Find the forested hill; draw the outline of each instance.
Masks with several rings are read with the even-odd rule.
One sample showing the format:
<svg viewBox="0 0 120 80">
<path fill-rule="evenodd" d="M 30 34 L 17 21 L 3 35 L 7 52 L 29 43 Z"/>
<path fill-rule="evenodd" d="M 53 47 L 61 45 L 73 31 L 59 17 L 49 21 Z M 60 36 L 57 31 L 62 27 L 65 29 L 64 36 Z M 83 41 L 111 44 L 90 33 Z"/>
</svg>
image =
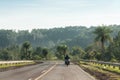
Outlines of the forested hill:
<svg viewBox="0 0 120 80">
<path fill-rule="evenodd" d="M 2 48 L 13 45 L 20 45 L 24 42 L 26 41 L 30 41 L 33 47 L 39 46 L 44 47 L 52 47 L 61 43 L 65 43 L 69 46 L 77 46 L 77 45 L 82 47 L 84 48 L 90 44 L 94 41 L 95 35 L 93 34 L 93 30 L 94 31 L 96 27 L 92 27 L 88 28 L 84 26 L 69 26 L 71 27 L 60 28 L 44 29 L 34 29 L 30 32 L 27 30 L 21 30 L 17 32 L 16 32 L 13 30 L 0 30 L 0 47 Z M 112 25 L 107 27 L 110 27 L 113 31 L 111 35 L 114 36 L 118 33 L 119 30 L 120 32 L 120 25 Z"/>
</svg>

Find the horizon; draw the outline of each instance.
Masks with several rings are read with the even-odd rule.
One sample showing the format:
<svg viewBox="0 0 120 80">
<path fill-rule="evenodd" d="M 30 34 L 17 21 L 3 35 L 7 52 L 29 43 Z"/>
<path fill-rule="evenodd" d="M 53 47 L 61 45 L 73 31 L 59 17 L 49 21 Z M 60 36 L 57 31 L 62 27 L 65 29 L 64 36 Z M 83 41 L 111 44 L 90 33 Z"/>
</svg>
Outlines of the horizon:
<svg viewBox="0 0 120 80">
<path fill-rule="evenodd" d="M 119 6 L 120 0 L 100 0 L 102 1 L 96 0 L 91 0 L 93 1 L 87 0 L 65 0 L 67 1 L 63 0 L 58 1 L 54 0 L 15 0 L 4 0 L 0 1 L 0 23 L 0 29 L 4 29 L 21 30 L 27 30 L 31 31 L 33 29 L 47 29 L 63 27 L 70 26 L 84 26 L 88 27 L 93 26 L 98 26 L 103 24 L 106 25 L 112 25 L 117 24 L 115 25 L 120 25 L 120 8 L 119 10 L 120 4 Z"/>
<path fill-rule="evenodd" d="M 93 26 L 95 25 L 91 26 L 88 26 L 90 27 L 80 25 L 78 26 L 70 26 L 58 27 L 46 28 L 38 28 L 26 29 L 0 29 L 1 30 L 11 30 L 16 32 L 21 31 L 29 31 L 30 32 L 35 29 L 35 30 L 39 29 L 43 30 L 41 29 L 45 30 L 43 29 L 48 30 L 53 29 L 57 28 L 57 29 L 61 28 L 65 29 L 63 28 L 67 28 L 72 27 L 70 28 L 79 27 L 77 28 L 82 27 L 84 27 L 89 29 L 90 28 L 95 27 L 93 28 L 101 26 L 111 27 L 115 26 L 113 27 L 118 26 L 120 26 L 120 25 L 115 24 L 111 25 L 107 25 L 101 24 L 103 25 Z"/>
</svg>

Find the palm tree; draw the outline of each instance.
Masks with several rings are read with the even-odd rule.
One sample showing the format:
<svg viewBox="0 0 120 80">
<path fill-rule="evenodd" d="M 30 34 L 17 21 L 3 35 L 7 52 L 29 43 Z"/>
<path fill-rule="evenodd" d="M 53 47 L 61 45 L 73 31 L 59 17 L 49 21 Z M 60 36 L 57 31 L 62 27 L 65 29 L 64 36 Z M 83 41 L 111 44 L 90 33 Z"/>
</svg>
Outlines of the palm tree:
<svg viewBox="0 0 120 80">
<path fill-rule="evenodd" d="M 94 30 L 96 31 L 92 32 L 97 35 L 95 39 L 95 41 L 100 41 L 101 42 L 101 46 L 103 53 L 105 50 L 104 44 L 107 40 L 111 41 L 110 33 L 113 31 L 109 28 L 103 25 L 104 26 L 100 26 Z"/>
<path fill-rule="evenodd" d="M 29 49 L 31 45 L 29 41 L 27 41 L 23 43 L 23 47 L 25 50 L 25 58 L 28 59 L 29 58 L 28 49 Z"/>
</svg>

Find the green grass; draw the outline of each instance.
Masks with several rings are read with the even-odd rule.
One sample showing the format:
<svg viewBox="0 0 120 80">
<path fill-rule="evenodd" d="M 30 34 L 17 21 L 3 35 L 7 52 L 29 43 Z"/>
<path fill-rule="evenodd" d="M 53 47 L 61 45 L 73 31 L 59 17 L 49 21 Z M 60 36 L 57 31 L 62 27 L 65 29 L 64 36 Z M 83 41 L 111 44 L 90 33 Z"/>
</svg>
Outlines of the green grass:
<svg viewBox="0 0 120 80">
<path fill-rule="evenodd" d="M 6 68 L 16 66 L 16 67 L 19 66 L 23 66 L 31 64 L 35 64 L 35 62 L 31 62 L 29 63 L 25 63 L 13 64 L 4 64 L 0 65 L 0 68 Z"/>
<path fill-rule="evenodd" d="M 91 65 L 100 69 L 101 69 L 112 72 L 119 74 L 120 74 L 120 70 L 119 67 L 112 68 L 114 67 L 112 66 L 105 65 L 107 66 L 103 65 L 96 64 L 88 63 Z"/>
<path fill-rule="evenodd" d="M 112 66 L 107 66 L 109 65 L 104 66 L 106 65 L 95 64 L 87 62 L 84 62 L 80 61 L 80 64 L 90 65 L 95 67 L 101 69 L 112 72 L 120 74 L 120 70 L 119 67 L 112 68 L 114 67 Z"/>
<path fill-rule="evenodd" d="M 120 75 L 119 77 L 120 73 L 119 67 L 112 68 L 114 67 L 112 66 L 110 66 L 106 65 L 108 66 L 103 65 L 95 64 L 87 62 L 84 62 L 80 61 L 80 65 L 86 68 L 87 69 L 91 70 L 91 72 L 98 72 L 99 73 L 100 72 L 102 74 L 108 74 L 105 76 L 110 75 L 111 75 L 112 78 L 112 76 L 117 79 L 111 79 L 110 77 L 110 80 L 120 80 Z M 98 79 L 100 78 L 99 76 Z M 95 74 L 96 76 L 96 73 Z M 102 79 L 101 78 L 101 80 L 102 80 Z"/>
</svg>

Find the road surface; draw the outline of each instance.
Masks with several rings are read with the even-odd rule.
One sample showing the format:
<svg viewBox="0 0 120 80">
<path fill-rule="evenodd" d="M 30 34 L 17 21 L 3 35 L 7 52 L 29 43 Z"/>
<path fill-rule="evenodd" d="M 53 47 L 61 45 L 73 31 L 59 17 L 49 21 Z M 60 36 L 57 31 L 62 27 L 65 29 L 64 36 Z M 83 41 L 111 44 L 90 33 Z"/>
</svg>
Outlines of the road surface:
<svg viewBox="0 0 120 80">
<path fill-rule="evenodd" d="M 67 67 L 68 66 L 64 65 L 64 62 L 59 62 L 57 66 L 56 64 L 56 67 L 51 71 L 43 77 L 40 79 L 38 80 L 95 80 L 95 78 L 94 78 L 87 73 L 82 70 L 79 66 L 72 64 Z"/>
<path fill-rule="evenodd" d="M 67 67 L 66 64 L 65 66 L 63 61 L 57 61 L 55 62 L 45 62 L 41 64 L 36 65 L 22 68 L 8 71 L 2 72 L 0 72 L 0 80 L 95 80 L 94 78 L 87 73 L 82 70 L 79 66 L 72 64 Z"/>
<path fill-rule="evenodd" d="M 0 72 L 0 80 L 33 80 L 41 74 L 42 74 L 44 70 L 48 70 L 47 69 L 55 64 L 55 62 L 43 62 L 45 63 L 30 66 L 25 67 L 17 69 L 7 71 L 3 72 Z"/>
</svg>

